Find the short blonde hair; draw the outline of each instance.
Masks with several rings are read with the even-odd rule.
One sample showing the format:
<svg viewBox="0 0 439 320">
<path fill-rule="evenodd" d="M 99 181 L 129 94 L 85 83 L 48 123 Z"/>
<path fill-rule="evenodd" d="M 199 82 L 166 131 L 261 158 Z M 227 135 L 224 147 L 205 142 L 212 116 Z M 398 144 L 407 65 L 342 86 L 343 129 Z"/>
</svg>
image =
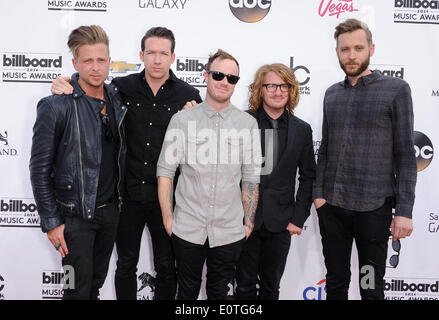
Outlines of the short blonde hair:
<svg viewBox="0 0 439 320">
<path fill-rule="evenodd" d="M 81 26 L 72 31 L 69 36 L 67 44 L 75 59 L 77 58 L 79 52 L 79 48 L 84 45 L 90 45 L 95 44 L 102 43 L 109 47 L 109 39 L 106 33 L 103 28 L 97 25 L 92 25 L 88 26 Z"/>
</svg>

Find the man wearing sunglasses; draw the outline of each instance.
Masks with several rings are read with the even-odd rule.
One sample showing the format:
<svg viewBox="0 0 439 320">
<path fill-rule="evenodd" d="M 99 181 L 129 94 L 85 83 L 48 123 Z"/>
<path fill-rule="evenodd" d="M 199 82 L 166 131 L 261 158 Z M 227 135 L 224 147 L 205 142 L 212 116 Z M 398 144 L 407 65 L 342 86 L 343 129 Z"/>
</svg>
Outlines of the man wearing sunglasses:
<svg viewBox="0 0 439 320">
<path fill-rule="evenodd" d="M 137 300 L 137 269 L 143 232 L 146 224 L 151 235 L 154 267 L 156 272 L 154 300 L 175 300 L 176 288 L 175 260 L 171 242 L 164 228 L 157 193 L 156 165 L 168 124 L 172 116 L 184 107 L 188 107 L 201 102 L 198 90 L 177 78 L 170 68 L 175 59 L 175 39 L 172 31 L 163 27 L 153 27 L 146 32 L 140 43 L 141 50 L 139 56 L 145 67 L 141 72 L 113 79 L 112 84 L 116 85 L 128 110 L 125 121 L 127 142 L 126 181 L 126 193 L 116 242 L 118 257 L 115 279 L 116 295 L 118 300 Z M 53 83 L 52 93 L 70 93 L 71 88 L 65 78 L 59 78 Z"/>
<path fill-rule="evenodd" d="M 365 23 L 355 19 L 349 19 L 335 27 L 336 51 L 340 65 L 346 75 L 344 81 L 335 84 L 328 88 L 325 94 L 323 110 L 322 139 L 318 157 L 317 174 L 313 189 L 313 197 L 318 216 L 326 269 L 326 291 L 328 300 L 347 300 L 351 275 L 350 264 L 353 240 L 355 240 L 359 261 L 360 277 L 373 277 L 367 281 L 360 281 L 360 295 L 363 300 L 384 300 L 384 281 L 389 231 L 390 227 L 393 241 L 410 236 L 413 229 L 412 219 L 417 173 L 417 166 L 414 147 L 413 118 L 413 110 L 410 86 L 402 79 L 384 76 L 377 70 L 373 71 L 369 70 L 369 61 L 374 52 L 371 32 Z M 392 207 L 396 209 L 392 220 Z"/>
<path fill-rule="evenodd" d="M 252 232 L 258 197 L 258 188 L 261 160 L 258 127 L 255 119 L 231 104 L 230 100 L 239 79 L 239 65 L 235 58 L 222 50 L 219 50 L 209 58 L 204 76 L 207 86 L 206 100 L 197 106 L 174 115 L 169 125 L 157 167 L 159 199 L 162 211 L 164 225 L 173 242 L 176 259 L 178 286 L 178 299 L 193 300 L 198 298 L 204 261 L 207 266 L 206 294 L 209 300 L 218 300 L 225 299 L 229 290 L 228 285 L 233 279 L 235 272 L 235 266 L 241 252 L 244 241 Z M 172 183 L 177 166 L 181 171 L 175 193 L 175 211 L 172 204 Z M 239 184 L 242 179 L 242 190 Z"/>
<path fill-rule="evenodd" d="M 116 236 L 120 210 L 122 202 L 123 175 L 126 147 L 122 122 L 127 111 L 123 105 L 117 89 L 113 86 L 104 84 L 109 72 L 110 61 L 107 35 L 100 26 L 81 26 L 70 33 L 68 45 L 73 55 L 73 65 L 78 72 L 72 79 L 73 92 L 68 95 L 46 97 L 39 101 L 37 108 L 37 118 L 34 126 L 30 164 L 31 181 L 43 232 L 47 232 L 49 240 L 62 257 L 62 265 L 72 267 L 67 274 L 70 280 L 75 279 L 64 290 L 63 299 L 78 299 L 83 300 L 98 299 L 99 291 L 105 280 Z"/>
<path fill-rule="evenodd" d="M 261 141 L 265 164 L 261 175 L 259 199 L 254 228 L 253 232 L 246 242 L 237 266 L 236 280 L 237 285 L 235 298 L 239 299 L 252 300 L 260 299 L 269 300 L 279 300 L 280 281 L 284 271 L 291 242 L 291 236 L 301 234 L 304 223 L 309 215 L 312 202 L 312 186 L 315 176 L 315 161 L 312 137 L 312 131 L 310 125 L 295 116 L 293 112 L 299 101 L 299 86 L 291 69 L 282 64 L 275 63 L 263 66 L 257 70 L 253 82 L 249 87 L 250 96 L 249 103 L 249 113 L 256 119 L 261 130 Z M 296 174 L 299 170 L 299 186 L 296 193 Z"/>
</svg>

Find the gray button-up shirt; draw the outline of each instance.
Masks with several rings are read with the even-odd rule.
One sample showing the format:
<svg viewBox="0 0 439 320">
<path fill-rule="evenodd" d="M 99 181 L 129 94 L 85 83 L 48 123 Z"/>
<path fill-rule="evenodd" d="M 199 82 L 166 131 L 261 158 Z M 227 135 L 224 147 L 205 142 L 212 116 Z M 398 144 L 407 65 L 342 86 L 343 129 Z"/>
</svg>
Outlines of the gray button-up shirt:
<svg viewBox="0 0 439 320">
<path fill-rule="evenodd" d="M 317 173 L 313 191 L 313 198 L 324 198 L 332 205 L 355 211 L 369 211 L 377 209 L 384 204 L 386 197 L 394 197 L 396 201 L 395 214 L 411 218 L 414 203 L 417 168 L 414 145 L 413 110 L 410 86 L 401 79 L 383 76 L 377 70 L 372 73 L 360 78 L 354 88 L 347 79 L 334 85 L 326 91 L 324 102 L 324 113 L 322 131 L 322 141 L 319 151 Z"/>
<path fill-rule="evenodd" d="M 214 247 L 229 244 L 240 240 L 245 237 L 245 230 L 243 224 L 244 213 L 243 209 L 240 182 L 259 184 L 261 163 L 260 137 L 257 122 L 252 116 L 231 105 L 218 112 L 204 102 L 194 107 L 179 112 L 173 116 L 169 124 L 157 166 L 157 175 L 173 179 L 178 166 L 181 173 L 178 180 L 175 195 L 176 202 L 173 217 L 172 233 L 189 242 L 202 245 L 209 239 L 209 246 Z"/>
</svg>

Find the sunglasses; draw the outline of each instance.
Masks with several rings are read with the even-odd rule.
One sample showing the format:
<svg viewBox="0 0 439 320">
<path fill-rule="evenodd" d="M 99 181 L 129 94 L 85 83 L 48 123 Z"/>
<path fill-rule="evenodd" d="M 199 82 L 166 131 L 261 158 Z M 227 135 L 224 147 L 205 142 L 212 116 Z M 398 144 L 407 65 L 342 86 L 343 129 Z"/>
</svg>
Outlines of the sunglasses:
<svg viewBox="0 0 439 320">
<path fill-rule="evenodd" d="M 217 71 L 212 71 L 208 70 L 210 71 L 205 71 L 209 74 L 212 74 L 212 78 L 216 81 L 222 81 L 226 76 L 228 83 L 232 84 L 236 84 L 239 81 L 240 77 L 235 75 L 229 74 L 227 74 L 227 75 L 221 72 Z"/>
<path fill-rule="evenodd" d="M 100 116 L 101 120 L 104 130 L 104 134 L 105 138 L 107 141 L 111 141 L 113 139 L 113 135 L 109 125 L 110 119 L 108 116 L 108 114 L 102 114 L 101 112 Z"/>
<path fill-rule="evenodd" d="M 399 262 L 399 256 L 401 248 L 401 243 L 399 239 L 397 241 L 393 242 L 392 243 L 392 249 L 397 253 L 393 255 L 392 255 L 389 260 L 389 264 L 394 268 L 395 268 L 398 266 Z"/>
</svg>

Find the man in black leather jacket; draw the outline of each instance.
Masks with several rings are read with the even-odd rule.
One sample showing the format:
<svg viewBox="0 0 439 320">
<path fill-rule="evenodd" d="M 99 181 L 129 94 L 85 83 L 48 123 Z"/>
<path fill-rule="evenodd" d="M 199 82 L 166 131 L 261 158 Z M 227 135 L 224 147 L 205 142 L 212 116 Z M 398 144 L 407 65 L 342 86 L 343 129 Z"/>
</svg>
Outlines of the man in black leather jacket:
<svg viewBox="0 0 439 320">
<path fill-rule="evenodd" d="M 122 123 L 126 112 L 116 88 L 103 82 L 108 76 L 110 61 L 108 43 L 108 37 L 100 26 L 82 26 L 72 31 L 67 44 L 74 55 L 73 64 L 78 73 L 72 80 L 73 93 L 68 95 L 46 97 L 39 101 L 37 108 L 37 118 L 34 126 L 30 164 L 31 181 L 43 232 L 47 232 L 49 240 L 62 257 L 62 263 L 65 274 L 64 291 L 63 299 L 98 299 L 99 290 L 105 281 L 116 235 L 121 202 L 121 192 L 126 145 Z"/>
</svg>

